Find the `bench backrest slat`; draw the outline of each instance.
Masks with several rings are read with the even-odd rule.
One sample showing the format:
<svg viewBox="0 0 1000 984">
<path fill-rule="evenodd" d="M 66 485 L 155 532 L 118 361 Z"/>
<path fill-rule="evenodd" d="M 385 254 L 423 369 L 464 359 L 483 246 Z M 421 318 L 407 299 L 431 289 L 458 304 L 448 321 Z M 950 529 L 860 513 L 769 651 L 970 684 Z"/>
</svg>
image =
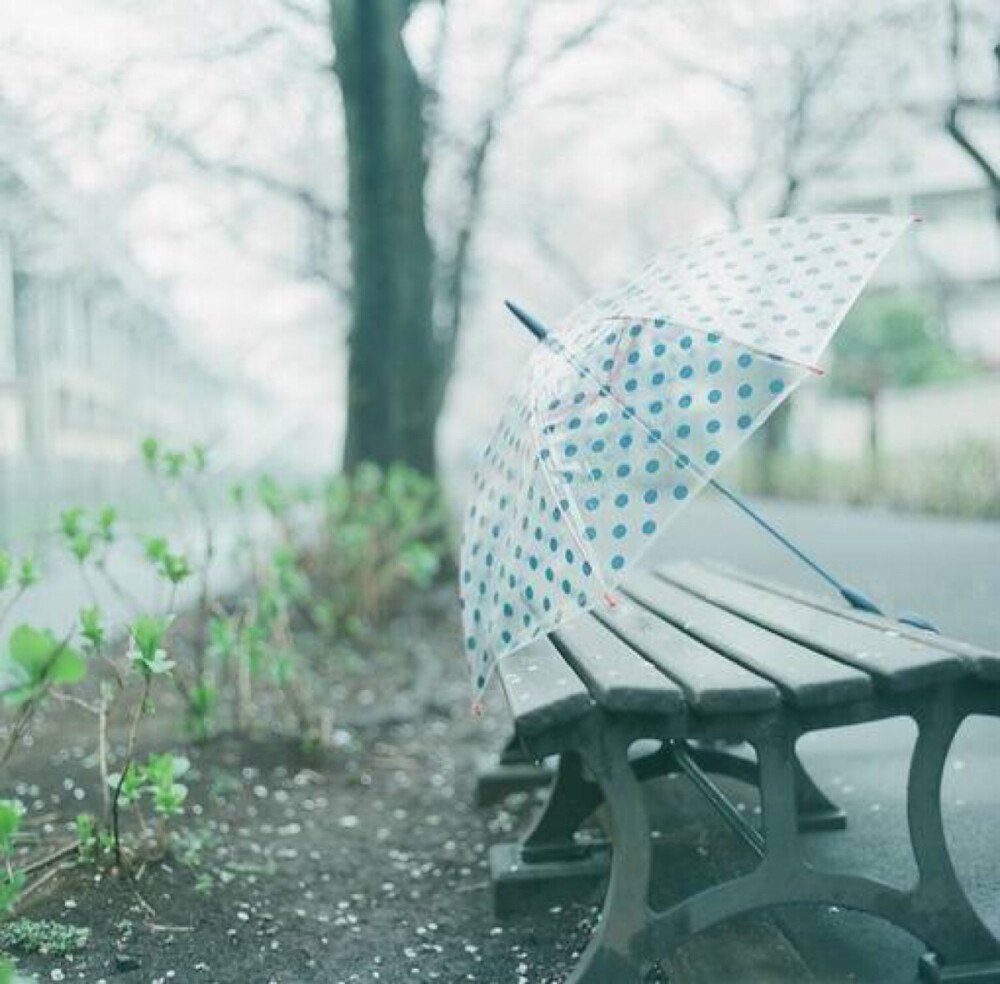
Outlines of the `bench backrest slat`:
<svg viewBox="0 0 1000 984">
<path fill-rule="evenodd" d="M 548 639 L 539 639 L 523 649 L 506 656 L 498 662 L 498 672 L 519 733 L 536 734 L 556 726 L 569 723 L 583 716 L 593 708 L 594 702 L 584 684 L 555 647 Z"/>
<path fill-rule="evenodd" d="M 674 714 L 684 710 L 684 694 L 675 683 L 591 615 L 576 619 L 559 629 L 555 637 L 556 645 L 576 670 L 600 704 L 610 710 L 624 712 Z"/>
<path fill-rule="evenodd" d="M 691 707 L 704 713 L 747 712 L 764 710 L 776 706 L 780 700 L 780 693 L 774 684 L 731 661 L 647 610 L 632 603 L 625 603 L 615 610 L 602 609 L 597 615 L 612 631 L 652 662 L 681 686 Z"/>
<path fill-rule="evenodd" d="M 865 625 L 727 577 L 695 564 L 683 562 L 668 565 L 657 572 L 660 576 L 708 601 L 811 648 L 868 672 L 880 683 L 895 691 L 935 685 L 956 679 L 968 672 L 961 658 L 956 655 L 904 637 L 893 631 Z"/>
<path fill-rule="evenodd" d="M 715 606 L 692 594 L 647 573 L 639 573 L 630 578 L 624 588 L 632 598 L 668 620 L 683 631 L 776 683 L 791 701 L 802 706 L 816 706 L 867 698 L 874 688 L 868 674 L 824 655 Z"/>
</svg>

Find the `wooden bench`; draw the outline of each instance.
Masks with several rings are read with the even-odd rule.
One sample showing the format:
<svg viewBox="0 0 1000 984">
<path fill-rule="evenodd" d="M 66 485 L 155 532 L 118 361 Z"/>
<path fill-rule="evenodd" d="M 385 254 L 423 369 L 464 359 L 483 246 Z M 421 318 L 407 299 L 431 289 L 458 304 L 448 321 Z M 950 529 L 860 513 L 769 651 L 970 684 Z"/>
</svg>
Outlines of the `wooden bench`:
<svg viewBox="0 0 1000 984">
<path fill-rule="evenodd" d="M 1000 655 L 714 568 L 684 563 L 633 576 L 624 586 L 619 608 L 586 616 L 500 662 L 499 671 L 520 747 L 532 762 L 559 755 L 550 795 L 530 831 L 518 843 L 494 845 L 491 855 L 495 903 L 502 914 L 559 880 L 590 879 L 611 861 L 608 887 L 598 927 L 570 980 L 574 984 L 646 981 L 662 971 L 676 947 L 703 930 L 741 913 L 795 903 L 828 904 L 882 916 L 919 938 L 930 951 L 920 962 L 920 974 L 929 981 L 1000 981 L 1000 944 L 974 911 L 954 873 L 943 830 L 940 798 L 943 766 L 957 728 L 969 714 L 1000 715 Z M 800 831 L 843 827 L 845 815 L 819 791 L 799 762 L 794 744 L 805 732 L 901 716 L 911 717 L 919 728 L 908 776 L 907 824 L 920 879 L 907 891 L 867 877 L 819 870 L 804 862 Z M 650 905 L 651 833 L 641 782 L 673 773 L 685 774 L 761 859 L 755 869 L 658 911 Z M 762 793 L 759 828 L 734 806 L 715 780 L 718 774 L 754 784 Z M 611 846 L 585 842 L 578 836 L 582 824 L 603 804 Z M 754 755 L 739 754 L 748 742 Z"/>
</svg>

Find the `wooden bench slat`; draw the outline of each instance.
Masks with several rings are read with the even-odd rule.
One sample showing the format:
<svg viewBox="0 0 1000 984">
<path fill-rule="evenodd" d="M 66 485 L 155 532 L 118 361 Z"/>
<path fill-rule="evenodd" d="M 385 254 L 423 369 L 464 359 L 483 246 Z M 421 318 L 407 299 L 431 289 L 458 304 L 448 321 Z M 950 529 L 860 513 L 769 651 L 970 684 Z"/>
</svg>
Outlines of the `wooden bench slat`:
<svg viewBox="0 0 1000 984">
<path fill-rule="evenodd" d="M 678 686 L 592 615 L 572 621 L 557 631 L 555 638 L 556 643 L 601 705 L 612 711 L 669 714 L 681 712 L 684 708 L 684 694 Z"/>
<path fill-rule="evenodd" d="M 691 707 L 703 713 L 752 712 L 776 707 L 780 700 L 780 692 L 773 684 L 714 651 L 661 618 L 634 604 L 627 603 L 614 610 L 603 610 L 597 615 L 613 632 L 647 658 L 681 686 Z"/>
<path fill-rule="evenodd" d="M 892 631 L 904 637 L 931 647 L 953 653 L 963 658 L 976 674 L 987 680 L 1000 681 L 1000 653 L 941 634 L 929 633 L 925 630 L 880 616 L 858 610 L 839 607 L 833 601 L 768 579 L 719 565 L 711 564 L 708 569 L 717 570 L 724 575 L 740 580 L 779 596 L 803 603 L 819 610 L 883 630 Z"/>
<path fill-rule="evenodd" d="M 884 629 L 864 625 L 724 576 L 696 564 L 682 562 L 661 567 L 657 573 L 665 579 L 719 606 L 814 649 L 864 670 L 890 689 L 903 690 L 945 683 L 965 675 L 966 669 L 959 657 Z"/>
<path fill-rule="evenodd" d="M 775 682 L 792 701 L 803 706 L 818 706 L 867 698 L 873 690 L 871 679 L 866 673 L 819 653 L 724 610 L 648 573 L 642 572 L 633 576 L 623 587 L 629 595 L 685 632 Z"/>
<path fill-rule="evenodd" d="M 595 704 L 587 688 L 548 638 L 537 640 L 525 648 L 503 657 L 498 663 L 498 671 L 517 729 L 526 734 L 537 734 L 550 728 L 572 722 L 589 712 Z"/>
</svg>

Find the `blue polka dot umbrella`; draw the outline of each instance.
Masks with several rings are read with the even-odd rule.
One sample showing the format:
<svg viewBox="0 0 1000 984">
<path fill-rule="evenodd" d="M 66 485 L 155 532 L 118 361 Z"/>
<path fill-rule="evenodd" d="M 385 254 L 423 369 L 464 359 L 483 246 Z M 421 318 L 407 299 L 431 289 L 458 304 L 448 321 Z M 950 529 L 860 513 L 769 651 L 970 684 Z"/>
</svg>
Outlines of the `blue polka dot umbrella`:
<svg viewBox="0 0 1000 984">
<path fill-rule="evenodd" d="M 663 529 L 712 478 L 734 453 L 806 377 L 818 372 L 817 361 L 875 268 L 910 220 L 878 216 L 835 215 L 775 220 L 755 228 L 717 234 L 669 252 L 649 262 L 634 281 L 588 300 L 551 331 L 511 306 L 540 342 L 484 453 L 465 523 L 460 575 L 465 642 L 477 701 L 485 690 L 497 660 L 596 606 L 615 605 L 615 588 Z"/>
</svg>

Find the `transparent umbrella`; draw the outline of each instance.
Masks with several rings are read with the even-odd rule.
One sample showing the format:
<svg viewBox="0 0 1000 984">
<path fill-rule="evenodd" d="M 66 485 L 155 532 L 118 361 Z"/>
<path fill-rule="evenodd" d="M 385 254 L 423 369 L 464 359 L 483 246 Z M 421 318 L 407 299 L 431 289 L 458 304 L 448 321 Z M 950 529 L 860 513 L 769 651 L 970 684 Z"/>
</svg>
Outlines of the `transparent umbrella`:
<svg viewBox="0 0 1000 984">
<path fill-rule="evenodd" d="M 756 228 L 720 233 L 668 252 L 648 263 L 633 282 L 591 298 L 550 331 L 514 305 L 508 305 L 540 341 L 485 451 L 465 522 L 460 575 L 465 644 L 477 701 L 486 688 L 497 660 L 596 606 L 616 604 L 615 587 L 663 531 L 708 482 L 714 484 L 761 522 L 761 518 L 712 478 L 742 444 L 805 379 L 820 372 L 817 361 L 875 268 L 910 220 L 861 214 L 776 219 Z M 810 559 L 785 541 L 857 606 L 876 610 L 862 595 L 845 589 Z"/>
</svg>

